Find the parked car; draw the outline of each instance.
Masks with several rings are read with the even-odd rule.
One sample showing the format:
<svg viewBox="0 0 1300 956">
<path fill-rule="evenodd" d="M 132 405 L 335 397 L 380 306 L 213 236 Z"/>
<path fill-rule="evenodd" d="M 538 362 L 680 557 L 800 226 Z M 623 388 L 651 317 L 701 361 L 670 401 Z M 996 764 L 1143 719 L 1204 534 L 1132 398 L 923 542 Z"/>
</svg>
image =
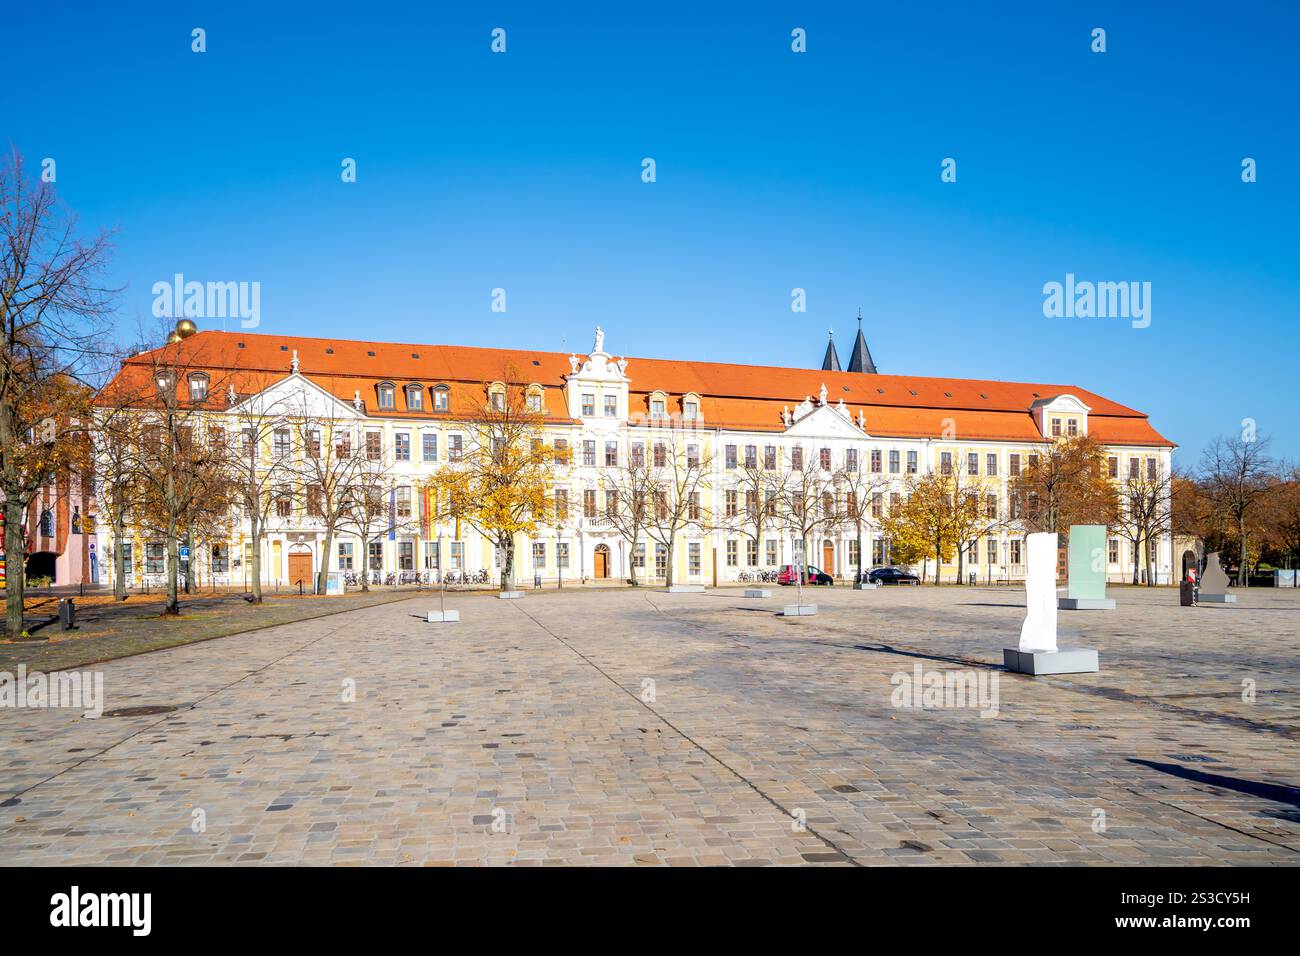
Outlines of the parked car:
<svg viewBox="0 0 1300 956">
<path fill-rule="evenodd" d="M 809 564 L 805 569 L 803 584 L 833 586 L 834 581 L 832 576 Z M 777 579 L 778 584 L 785 585 L 794 585 L 798 580 L 799 574 L 795 564 L 786 564 L 780 568 Z"/>
<path fill-rule="evenodd" d="M 919 577 L 895 567 L 882 567 L 873 569 L 863 575 L 869 583 L 884 585 L 892 584 L 899 585 L 905 584 L 914 585 L 920 585 Z"/>
</svg>

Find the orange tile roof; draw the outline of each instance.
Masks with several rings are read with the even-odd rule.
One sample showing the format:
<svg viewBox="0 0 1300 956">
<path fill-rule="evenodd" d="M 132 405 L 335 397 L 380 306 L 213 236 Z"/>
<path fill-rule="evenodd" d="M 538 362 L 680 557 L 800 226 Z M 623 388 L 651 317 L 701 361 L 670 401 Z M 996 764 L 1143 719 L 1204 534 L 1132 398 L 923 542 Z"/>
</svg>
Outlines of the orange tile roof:
<svg viewBox="0 0 1300 956">
<path fill-rule="evenodd" d="M 1105 443 L 1173 447 L 1141 413 L 1077 386 L 873 374 L 628 357 L 632 412 L 647 410 L 649 393 L 662 390 L 676 403 L 688 392 L 699 394 L 705 426 L 779 432 L 781 409 L 817 395 L 824 382 L 831 405 L 843 400 L 855 418 L 861 408 L 870 434 L 885 437 L 938 438 L 951 418 L 959 440 L 1042 441 L 1029 410 L 1035 401 L 1069 393 L 1090 407 L 1089 432 Z M 359 389 L 369 411 L 374 411 L 374 385 L 387 380 L 399 387 L 415 382 L 427 388 L 442 382 L 453 386 L 451 417 L 471 413 L 482 405 L 483 393 L 453 387 L 502 379 L 510 365 L 518 384 L 538 383 L 544 387 L 547 412 L 552 419 L 569 420 L 562 386 L 571 366 L 565 353 L 439 345 L 413 345 L 234 332 L 202 331 L 174 346 L 182 363 L 223 373 L 241 394 L 254 391 L 289 373 L 293 351 L 297 350 L 300 372 L 346 402 Z M 430 411 L 407 412 L 400 397 L 398 410 L 383 413 L 395 417 L 432 418 Z M 128 359 L 123 369 L 149 365 L 151 352 Z"/>
</svg>

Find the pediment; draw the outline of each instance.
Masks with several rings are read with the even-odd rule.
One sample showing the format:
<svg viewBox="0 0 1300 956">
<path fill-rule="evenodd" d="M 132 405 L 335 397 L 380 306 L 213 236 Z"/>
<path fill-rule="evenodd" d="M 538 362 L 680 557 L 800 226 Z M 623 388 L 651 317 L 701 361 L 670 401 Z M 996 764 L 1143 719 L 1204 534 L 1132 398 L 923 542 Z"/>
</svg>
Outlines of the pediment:
<svg viewBox="0 0 1300 956">
<path fill-rule="evenodd" d="M 230 408 L 231 414 L 249 416 L 278 416 L 288 418 L 308 417 L 306 418 L 356 420 L 366 417 L 349 403 L 341 400 L 302 374 L 290 374 L 259 392 L 245 398 Z"/>
<path fill-rule="evenodd" d="M 864 429 L 860 429 L 850 416 L 846 407 L 843 411 L 840 407 L 829 405 L 816 406 L 809 412 L 797 419 L 783 432 L 791 438 L 829 438 L 860 439 L 867 434 Z"/>
</svg>

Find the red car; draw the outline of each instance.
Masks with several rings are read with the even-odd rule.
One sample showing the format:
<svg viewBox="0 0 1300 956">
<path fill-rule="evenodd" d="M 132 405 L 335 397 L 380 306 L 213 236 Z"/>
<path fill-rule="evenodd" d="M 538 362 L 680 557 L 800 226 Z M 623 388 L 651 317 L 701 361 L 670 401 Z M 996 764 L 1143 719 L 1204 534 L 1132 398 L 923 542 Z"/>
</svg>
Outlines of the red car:
<svg viewBox="0 0 1300 956">
<path fill-rule="evenodd" d="M 834 581 L 832 576 L 809 564 L 805 569 L 803 584 L 833 586 Z M 798 582 L 799 573 L 794 564 L 785 564 L 778 573 L 777 583 L 781 585 L 794 585 Z"/>
</svg>

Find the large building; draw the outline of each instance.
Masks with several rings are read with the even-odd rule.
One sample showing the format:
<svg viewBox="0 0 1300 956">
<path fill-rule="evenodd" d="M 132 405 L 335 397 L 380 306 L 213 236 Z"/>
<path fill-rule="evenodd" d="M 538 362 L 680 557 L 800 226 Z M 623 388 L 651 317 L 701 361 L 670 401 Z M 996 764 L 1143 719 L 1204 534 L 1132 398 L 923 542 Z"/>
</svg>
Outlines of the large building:
<svg viewBox="0 0 1300 956">
<path fill-rule="evenodd" d="M 642 578 L 664 577 L 666 548 L 643 538 L 635 552 L 603 513 L 612 471 L 651 448 L 666 421 L 689 429 L 694 449 L 710 463 L 708 513 L 728 517 L 746 506 L 740 486 L 744 472 L 846 468 L 879 476 L 881 490 L 871 496 L 863 565 L 886 563 L 891 555 L 878 522 L 897 502 L 910 476 L 937 469 L 977 479 L 991 516 L 989 530 L 964 548 L 964 568 L 983 581 L 1023 577 L 1023 532 L 1011 518 L 1007 483 L 1055 437 L 1088 434 L 1106 446 L 1112 477 L 1169 473 L 1172 445 L 1151 426 L 1146 415 L 1077 386 L 913 377 L 878 374 L 860 327 L 848 370 L 842 372 L 832 343 L 820 370 L 615 356 L 598 328 L 589 354 L 335 340 L 239 332 L 201 331 L 175 343 L 187 381 L 174 383 L 184 397 L 235 435 L 255 408 L 311 408 L 310 415 L 342 423 L 355 450 L 385 464 L 395 521 L 378 542 L 343 531 L 327 552 L 309 490 L 288 488 L 270 521 L 260 561 L 266 583 L 301 581 L 317 570 L 405 572 L 494 569 L 500 556 L 464 524 L 429 512 L 419 491 L 430 476 L 463 453 L 468 422 L 506 383 L 523 389 L 556 452 L 556 485 L 572 505 L 565 518 L 516 541 L 516 566 L 521 579 L 625 578 L 634 563 Z M 682 583 L 738 580 L 746 572 L 777 567 L 794 559 L 794 536 L 772 519 L 754 540 L 724 520 L 686 529 L 674 550 L 674 578 Z M 252 553 L 246 526 L 236 521 L 225 538 L 191 543 L 198 580 L 237 586 L 246 582 Z M 859 532 L 843 526 L 820 530 L 806 560 L 839 577 L 851 575 L 857 563 Z M 137 529 L 128 545 L 131 585 L 160 581 L 165 565 L 163 544 Z M 1170 581 L 1172 541 L 1167 533 L 1147 543 L 1158 583 Z M 1125 580 L 1134 562 L 1128 541 L 1112 538 L 1107 556 L 1112 580 Z M 285 430 L 267 439 L 266 460 L 303 454 Z M 126 361 L 121 377 L 148 376 L 153 352 Z M 112 570 L 110 538 L 100 526 L 101 575 Z M 950 580 L 956 573 L 956 560 L 939 571 Z"/>
</svg>

